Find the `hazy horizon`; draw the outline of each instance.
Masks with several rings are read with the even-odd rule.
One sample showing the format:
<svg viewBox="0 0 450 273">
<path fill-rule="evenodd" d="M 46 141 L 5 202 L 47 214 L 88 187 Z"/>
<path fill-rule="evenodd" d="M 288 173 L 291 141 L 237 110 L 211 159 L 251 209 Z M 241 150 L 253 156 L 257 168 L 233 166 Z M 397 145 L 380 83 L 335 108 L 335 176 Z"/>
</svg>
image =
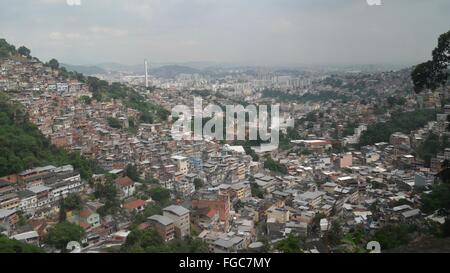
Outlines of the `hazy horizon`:
<svg viewBox="0 0 450 273">
<path fill-rule="evenodd" d="M 382 0 L 382 6 L 369 6 L 366 0 L 195 0 L 81 0 L 81 6 L 69 6 L 66 0 L 3 0 L 0 12 L 0 36 L 17 46 L 25 45 L 32 50 L 32 54 L 43 60 L 55 58 L 61 62 L 76 65 L 94 65 L 104 63 L 118 63 L 128 65 L 140 64 L 146 58 L 155 63 L 165 63 L 180 64 L 194 62 L 207 62 L 254 66 L 375 65 L 391 65 L 408 66 L 429 59 L 431 50 L 435 47 L 439 35 L 449 30 L 450 22 L 450 0 L 423 1 L 419 0 Z"/>
</svg>

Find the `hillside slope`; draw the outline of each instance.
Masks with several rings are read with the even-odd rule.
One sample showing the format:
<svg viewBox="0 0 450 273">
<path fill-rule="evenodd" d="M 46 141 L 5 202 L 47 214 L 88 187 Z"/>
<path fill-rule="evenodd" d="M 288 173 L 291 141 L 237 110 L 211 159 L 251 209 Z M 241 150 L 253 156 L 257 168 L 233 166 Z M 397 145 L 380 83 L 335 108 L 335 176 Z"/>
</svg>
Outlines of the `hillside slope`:
<svg viewBox="0 0 450 273">
<path fill-rule="evenodd" d="M 68 164 L 73 165 L 75 169 L 79 170 L 82 177 L 86 179 L 90 178 L 96 169 L 95 163 L 82 158 L 79 154 L 69 153 L 51 144 L 49 140 L 41 133 L 37 127 L 29 122 L 26 111 L 20 104 L 13 102 L 6 96 L 0 93 L 0 177 L 19 172 L 31 168 L 51 164 L 58 166 Z"/>
</svg>

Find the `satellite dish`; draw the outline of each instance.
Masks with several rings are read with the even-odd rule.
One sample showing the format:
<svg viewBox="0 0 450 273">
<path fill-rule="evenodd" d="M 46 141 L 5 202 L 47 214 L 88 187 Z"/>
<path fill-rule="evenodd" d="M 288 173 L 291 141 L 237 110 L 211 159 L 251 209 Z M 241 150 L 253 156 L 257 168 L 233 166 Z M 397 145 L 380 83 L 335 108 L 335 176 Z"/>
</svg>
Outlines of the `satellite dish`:
<svg viewBox="0 0 450 273">
<path fill-rule="evenodd" d="M 375 241 L 372 241 L 368 243 L 366 249 L 370 251 L 370 253 L 381 253 L 381 246 L 379 242 Z"/>
<path fill-rule="evenodd" d="M 72 241 L 67 244 L 66 249 L 70 251 L 70 253 L 80 253 L 81 251 L 81 247 L 80 243 L 75 241 Z"/>
</svg>

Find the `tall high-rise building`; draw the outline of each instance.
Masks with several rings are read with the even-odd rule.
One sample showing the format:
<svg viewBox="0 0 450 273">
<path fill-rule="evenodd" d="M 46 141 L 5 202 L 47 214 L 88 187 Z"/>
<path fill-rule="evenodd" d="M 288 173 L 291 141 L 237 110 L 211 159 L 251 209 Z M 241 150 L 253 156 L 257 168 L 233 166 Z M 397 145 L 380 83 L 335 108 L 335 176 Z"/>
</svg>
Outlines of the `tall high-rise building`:
<svg viewBox="0 0 450 273">
<path fill-rule="evenodd" d="M 145 85 L 147 89 L 149 87 L 148 74 L 148 63 L 146 59 L 145 62 Z"/>
</svg>

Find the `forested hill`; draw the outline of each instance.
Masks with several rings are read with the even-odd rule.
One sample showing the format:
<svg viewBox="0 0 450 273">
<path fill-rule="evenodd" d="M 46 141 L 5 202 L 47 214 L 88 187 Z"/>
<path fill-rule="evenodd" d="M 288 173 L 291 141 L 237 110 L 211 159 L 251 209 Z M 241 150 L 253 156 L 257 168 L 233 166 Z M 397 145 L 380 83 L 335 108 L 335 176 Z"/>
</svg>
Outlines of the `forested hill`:
<svg viewBox="0 0 450 273">
<path fill-rule="evenodd" d="M 92 176 L 95 170 L 95 163 L 83 158 L 78 154 L 70 153 L 51 144 L 49 140 L 41 133 L 37 127 L 28 121 L 27 115 L 25 109 L 19 104 L 11 101 L 7 96 L 0 93 L 0 177 L 19 172 L 34 167 L 49 165 L 49 164 L 57 166 L 67 164 L 71 164 L 81 173 L 82 177 L 86 179 Z"/>
</svg>

